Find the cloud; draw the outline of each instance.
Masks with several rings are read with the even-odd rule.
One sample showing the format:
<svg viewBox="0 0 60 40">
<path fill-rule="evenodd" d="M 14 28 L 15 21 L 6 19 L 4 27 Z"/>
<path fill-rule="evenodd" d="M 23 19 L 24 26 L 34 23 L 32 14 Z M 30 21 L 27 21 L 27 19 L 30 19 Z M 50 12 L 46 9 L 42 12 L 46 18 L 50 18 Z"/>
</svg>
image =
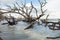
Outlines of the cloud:
<svg viewBox="0 0 60 40">
<path fill-rule="evenodd" d="M 51 19 L 53 15 L 53 19 L 56 15 L 57 18 L 60 17 L 59 14 L 60 16 L 60 0 L 47 0 L 47 3 L 45 7 L 43 8 L 48 10 L 47 11 L 46 13 L 52 15 L 51 17 Z M 38 6 L 33 5 L 39 10 L 40 10 L 39 8 L 39 4 Z M 30 6 L 30 3 L 27 3 L 27 6 Z M 49 18 L 50 18 L 50 17 L 49 16 Z"/>
<path fill-rule="evenodd" d="M 47 10 L 47 12 L 45 12 L 51 16 L 47 17 L 50 19 L 57 19 L 55 18 L 60 19 L 60 0 L 47 0 L 47 5 L 45 7 Z"/>
<path fill-rule="evenodd" d="M 50 11 L 55 12 L 60 12 L 60 0 L 47 0 L 48 4 L 47 2 L 46 8 Z"/>
</svg>

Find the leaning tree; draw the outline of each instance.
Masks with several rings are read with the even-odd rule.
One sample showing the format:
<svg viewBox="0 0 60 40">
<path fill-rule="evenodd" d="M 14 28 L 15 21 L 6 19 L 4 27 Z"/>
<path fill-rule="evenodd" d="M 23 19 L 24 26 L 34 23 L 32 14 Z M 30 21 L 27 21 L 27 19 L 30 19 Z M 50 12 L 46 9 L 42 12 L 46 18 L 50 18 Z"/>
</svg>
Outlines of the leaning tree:
<svg viewBox="0 0 60 40">
<path fill-rule="evenodd" d="M 43 1 L 45 2 L 41 2 L 41 0 L 38 0 L 38 1 L 40 5 L 40 11 L 41 11 L 39 15 L 38 14 L 38 9 L 33 5 L 32 0 L 30 4 L 32 5 L 29 7 L 26 6 L 27 2 L 26 4 L 26 0 L 23 0 L 25 1 L 21 3 L 23 4 L 19 5 L 19 3 L 17 1 L 14 5 L 13 3 L 13 7 L 9 5 L 5 5 L 10 9 L 8 10 L 4 9 L 0 9 L 0 10 L 5 10 L 6 12 L 1 11 L 3 12 L 0 14 L 11 13 L 16 13 L 21 15 L 21 17 L 22 15 L 24 19 L 21 21 L 24 21 L 30 24 L 29 25 L 27 28 L 24 29 L 28 29 L 33 27 L 34 23 L 38 20 L 39 21 L 41 17 L 45 15 L 44 13 L 47 11 L 42 8 L 46 5 L 46 2 L 47 4 L 46 0 Z M 37 17 L 34 17 L 30 14 L 33 12 L 34 9 L 36 13 L 35 12 L 36 16 Z M 18 6 L 18 7 L 17 8 L 17 6 Z"/>
</svg>

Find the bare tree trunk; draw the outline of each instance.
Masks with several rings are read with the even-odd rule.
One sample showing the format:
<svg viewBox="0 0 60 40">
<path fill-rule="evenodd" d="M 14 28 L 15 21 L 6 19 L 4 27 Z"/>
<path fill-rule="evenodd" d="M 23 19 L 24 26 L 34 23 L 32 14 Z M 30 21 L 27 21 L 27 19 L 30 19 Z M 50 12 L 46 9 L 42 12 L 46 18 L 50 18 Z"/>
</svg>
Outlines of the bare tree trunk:
<svg viewBox="0 0 60 40">
<path fill-rule="evenodd" d="M 35 22 L 31 22 L 33 23 L 29 23 L 31 24 L 26 28 L 24 30 L 28 29 L 33 28 L 33 26 Z"/>
</svg>

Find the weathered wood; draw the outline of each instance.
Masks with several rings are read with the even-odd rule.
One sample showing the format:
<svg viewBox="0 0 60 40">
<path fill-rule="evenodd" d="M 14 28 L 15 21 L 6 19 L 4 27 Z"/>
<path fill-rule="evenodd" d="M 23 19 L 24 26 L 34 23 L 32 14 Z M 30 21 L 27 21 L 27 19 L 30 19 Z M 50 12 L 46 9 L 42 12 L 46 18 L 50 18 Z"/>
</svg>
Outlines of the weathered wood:
<svg viewBox="0 0 60 40">
<path fill-rule="evenodd" d="M 36 22 L 32 22 L 28 27 L 24 29 L 24 30 L 28 29 L 33 28 L 33 24 Z"/>
<path fill-rule="evenodd" d="M 45 37 L 48 39 L 55 39 L 60 38 L 60 37 Z"/>
<path fill-rule="evenodd" d="M 60 23 L 60 22 L 47 22 L 47 24 L 52 23 L 51 27 L 49 24 L 48 28 L 49 26 L 49 29 L 54 30 L 60 30 L 60 26 L 59 25 L 59 29 L 56 25 L 56 24 L 60 25 Z M 51 28 L 52 25 L 53 28 Z M 56 26 L 57 28 L 58 29 L 55 28 Z"/>
<path fill-rule="evenodd" d="M 54 30 L 60 30 L 60 28 L 53 28 L 49 27 L 49 29 Z"/>
<path fill-rule="evenodd" d="M 1 38 L 0 36 L 0 40 L 4 40 Z"/>
</svg>

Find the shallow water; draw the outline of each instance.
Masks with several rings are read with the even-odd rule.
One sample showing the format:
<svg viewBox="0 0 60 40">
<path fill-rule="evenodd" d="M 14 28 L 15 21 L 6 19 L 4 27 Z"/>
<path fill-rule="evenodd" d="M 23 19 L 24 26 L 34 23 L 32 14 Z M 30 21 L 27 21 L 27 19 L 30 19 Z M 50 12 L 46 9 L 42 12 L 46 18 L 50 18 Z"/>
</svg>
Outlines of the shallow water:
<svg viewBox="0 0 60 40">
<path fill-rule="evenodd" d="M 1 34 L 0 32 L 0 37 L 1 35 L 2 39 L 7 40 L 38 40 L 38 38 L 33 37 L 32 34 L 33 34 L 32 31 L 30 35 L 30 31 L 25 31 L 25 30 L 13 27 L 14 28 L 7 27 L 6 28 L 2 28 L 0 29 L 2 32 Z M 4 27 L 5 27 L 5 26 L 4 25 Z"/>
<path fill-rule="evenodd" d="M 54 40 L 52 39 L 46 39 L 46 36 L 51 36 L 49 35 L 55 36 L 59 36 L 57 34 L 59 33 L 60 35 L 60 30 L 59 32 L 50 30 L 39 25 L 39 26 L 36 26 L 38 24 L 35 25 L 33 25 L 37 27 L 32 28 L 34 29 L 24 30 L 24 27 L 25 29 L 28 25 L 26 24 L 28 23 L 20 22 L 16 25 L 12 26 L 4 25 L 0 25 L 0 31 L 2 31 L 2 33 L 0 33 L 0 38 L 1 36 L 3 40 Z M 56 40 L 57 40 L 57 39 L 53 39 Z M 47 30 L 48 30 L 48 31 L 47 32 Z M 56 34 L 56 32 L 57 32 L 57 33 Z M 58 39 L 58 40 L 59 40 L 60 39 Z"/>
</svg>

